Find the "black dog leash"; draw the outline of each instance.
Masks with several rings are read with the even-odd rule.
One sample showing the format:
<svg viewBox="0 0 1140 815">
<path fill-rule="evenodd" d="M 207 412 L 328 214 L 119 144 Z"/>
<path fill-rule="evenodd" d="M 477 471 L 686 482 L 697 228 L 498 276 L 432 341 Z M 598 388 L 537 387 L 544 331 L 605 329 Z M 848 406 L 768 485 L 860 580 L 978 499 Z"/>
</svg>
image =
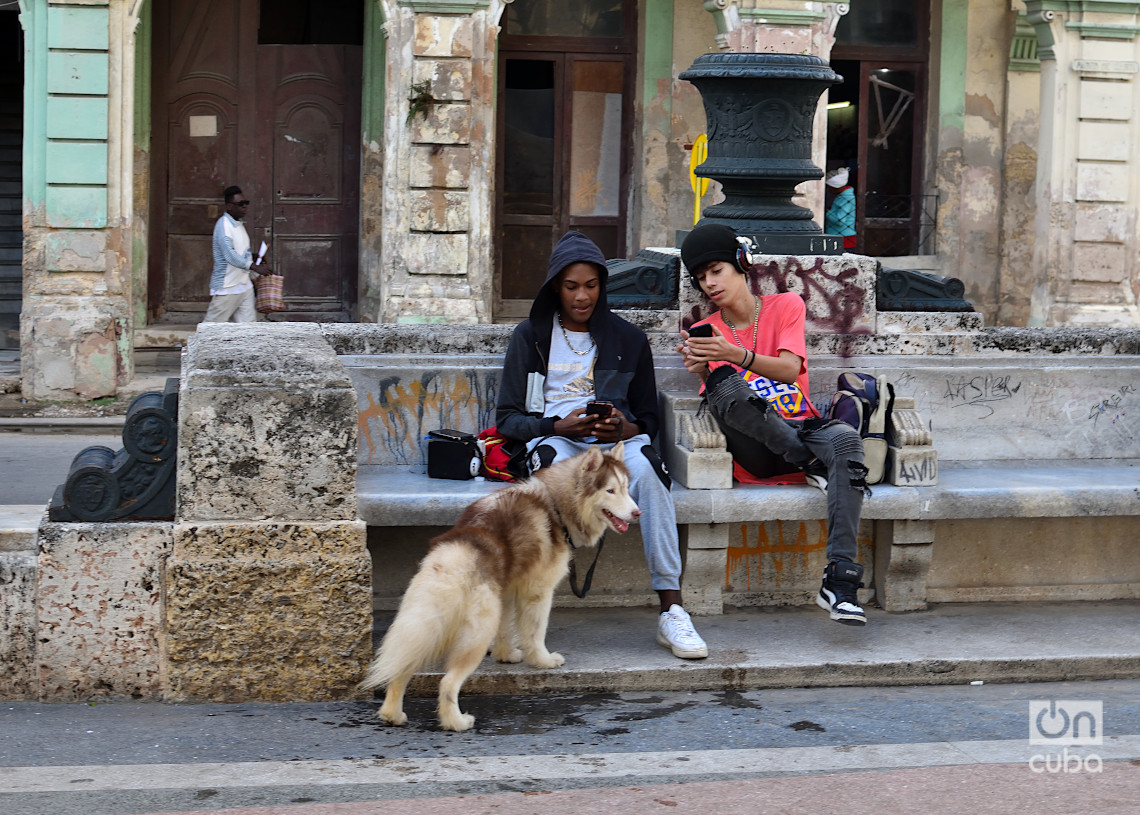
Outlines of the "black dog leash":
<svg viewBox="0 0 1140 815">
<path fill-rule="evenodd" d="M 593 575 L 605 541 L 606 536 L 604 531 L 597 547 L 595 557 L 586 574 L 582 589 L 578 588 L 574 554 L 575 549 L 567 526 L 563 523 L 563 531 L 566 542 L 571 551 L 571 558 L 569 564 L 569 580 L 571 589 L 574 595 L 579 598 L 584 598 L 590 589 Z"/>
</svg>

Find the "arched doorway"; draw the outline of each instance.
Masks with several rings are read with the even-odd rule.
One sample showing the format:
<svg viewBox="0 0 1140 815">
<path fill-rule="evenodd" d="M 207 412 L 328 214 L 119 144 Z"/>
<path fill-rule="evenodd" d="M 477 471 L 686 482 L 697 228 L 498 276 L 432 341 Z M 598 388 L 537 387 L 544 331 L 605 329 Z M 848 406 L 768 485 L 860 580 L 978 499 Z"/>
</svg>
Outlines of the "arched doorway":
<svg viewBox="0 0 1140 815">
<path fill-rule="evenodd" d="M 154 4 L 152 111 L 151 233 L 148 282 L 150 314 L 176 322 L 197 322 L 208 303 L 212 227 L 222 212 L 221 190 L 237 183 L 253 202 L 245 221 L 253 243 L 270 243 L 272 268 L 285 276 L 286 318 L 332 321 L 355 319 L 358 257 L 361 88 L 364 0 L 171 0 Z"/>
<path fill-rule="evenodd" d="M 579 230 L 597 243 L 607 258 L 626 256 L 627 210 L 633 124 L 633 91 L 636 68 L 636 3 L 632 0 L 516 0 L 504 9 L 499 39 L 497 144 L 495 318 L 512 320 L 525 315 L 545 275 L 548 256 L 558 238 L 569 229 Z"/>
</svg>

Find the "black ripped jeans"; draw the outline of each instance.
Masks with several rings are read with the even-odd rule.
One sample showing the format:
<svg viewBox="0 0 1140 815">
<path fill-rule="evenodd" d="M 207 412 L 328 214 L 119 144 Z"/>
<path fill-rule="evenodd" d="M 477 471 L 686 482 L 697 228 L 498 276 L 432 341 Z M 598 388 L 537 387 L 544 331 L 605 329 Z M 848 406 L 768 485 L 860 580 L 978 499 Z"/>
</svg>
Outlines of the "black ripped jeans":
<svg viewBox="0 0 1140 815">
<path fill-rule="evenodd" d="M 829 562 L 839 560 L 857 562 L 857 534 L 866 487 L 863 444 L 858 432 L 846 423 L 815 420 L 805 422 L 784 420 L 773 407 L 767 406 L 738 376 L 732 376 L 708 394 L 708 404 L 715 419 L 726 437 L 728 450 L 739 464 L 758 477 L 788 473 L 789 465 L 801 470 L 817 457 L 827 468 L 827 510 L 828 538 L 826 551 Z"/>
</svg>

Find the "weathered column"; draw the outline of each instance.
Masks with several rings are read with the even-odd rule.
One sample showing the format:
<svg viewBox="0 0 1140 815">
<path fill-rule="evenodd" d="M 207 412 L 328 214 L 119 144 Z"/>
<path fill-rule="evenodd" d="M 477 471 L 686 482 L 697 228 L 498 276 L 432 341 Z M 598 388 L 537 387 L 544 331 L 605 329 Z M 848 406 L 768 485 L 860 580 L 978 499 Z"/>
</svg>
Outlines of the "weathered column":
<svg viewBox="0 0 1140 815">
<path fill-rule="evenodd" d="M 833 0 L 818 2 L 796 2 L 792 0 L 704 0 L 704 7 L 716 18 L 718 47 L 728 51 L 752 53 L 769 52 L 810 55 L 829 61 L 835 40 L 835 31 L 840 18 L 849 12 L 850 4 Z M 827 95 L 825 91 L 816 112 L 813 133 L 812 162 L 820 167 L 826 167 Z M 821 180 L 798 184 L 797 194 L 803 196 L 802 204 L 812 210 L 821 223 L 823 218 L 824 186 Z M 850 77 L 849 81 L 858 81 L 858 77 Z"/>
<path fill-rule="evenodd" d="M 406 43 L 408 47 L 390 48 L 384 137 L 386 158 L 383 190 L 384 232 L 379 273 L 385 294 L 378 314 L 363 316 L 383 322 L 409 323 L 422 322 L 459 323 L 489 322 L 492 291 L 491 247 L 492 243 L 494 155 L 495 43 L 504 0 L 385 0 L 388 43 Z"/>
<path fill-rule="evenodd" d="M 932 556 L 935 534 L 935 522 L 928 520 L 879 520 L 874 522 L 874 582 L 876 597 L 881 607 L 890 612 L 925 610 L 927 606 L 927 580 Z"/>
<path fill-rule="evenodd" d="M 685 606 L 691 613 L 699 615 L 721 615 L 724 609 L 723 597 L 729 541 L 729 526 L 724 524 L 688 524 L 680 526 L 681 540 L 686 547 L 685 582 Z"/>
<path fill-rule="evenodd" d="M 1134 181 L 1140 159 L 1140 94 L 1137 89 L 1140 61 L 1140 2 L 1120 0 L 1058 4 L 1044 0 L 1027 0 L 1028 20 L 1036 30 L 1041 68 L 1040 125 L 1037 171 L 1036 241 L 1033 261 L 1036 284 L 1031 300 L 1029 325 L 1135 325 L 1140 323 L 1140 257 L 1136 227 L 1140 210 L 1140 189 Z"/>
<path fill-rule="evenodd" d="M 22 384 L 24 395 L 36 399 L 90 399 L 113 394 L 132 377 L 131 185 L 129 179 L 133 106 L 133 28 L 139 12 L 129 13 L 126 2 L 53 2 L 26 0 L 21 3 L 21 20 L 25 33 L 24 282 L 21 322 Z"/>
<path fill-rule="evenodd" d="M 372 653 L 371 569 L 363 525 L 356 514 L 357 423 L 355 391 L 347 373 L 314 323 L 204 324 L 190 340 L 184 360 L 179 410 L 178 505 L 173 551 L 166 570 L 166 590 L 170 699 L 294 701 L 351 697 Z"/>
</svg>

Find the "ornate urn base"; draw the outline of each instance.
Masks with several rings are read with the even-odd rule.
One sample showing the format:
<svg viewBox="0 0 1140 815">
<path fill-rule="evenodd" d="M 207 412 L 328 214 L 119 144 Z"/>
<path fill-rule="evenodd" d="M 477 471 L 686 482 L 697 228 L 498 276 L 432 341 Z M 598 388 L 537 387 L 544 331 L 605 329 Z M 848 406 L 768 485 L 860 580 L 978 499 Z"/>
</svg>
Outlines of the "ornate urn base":
<svg viewBox="0 0 1140 815">
<path fill-rule="evenodd" d="M 843 81 L 824 60 L 812 56 L 764 53 L 727 53 L 701 55 L 679 78 L 692 82 L 701 94 L 707 116 L 708 158 L 695 173 L 721 183 L 726 200 L 703 210 L 701 223 L 723 223 L 754 239 L 761 252 L 776 254 L 838 254 L 842 252 L 842 238 L 826 235 L 812 219 L 812 211 L 792 202 L 797 183 L 823 178 L 823 171 L 811 161 L 813 126 L 819 98 L 828 87 Z"/>
</svg>

